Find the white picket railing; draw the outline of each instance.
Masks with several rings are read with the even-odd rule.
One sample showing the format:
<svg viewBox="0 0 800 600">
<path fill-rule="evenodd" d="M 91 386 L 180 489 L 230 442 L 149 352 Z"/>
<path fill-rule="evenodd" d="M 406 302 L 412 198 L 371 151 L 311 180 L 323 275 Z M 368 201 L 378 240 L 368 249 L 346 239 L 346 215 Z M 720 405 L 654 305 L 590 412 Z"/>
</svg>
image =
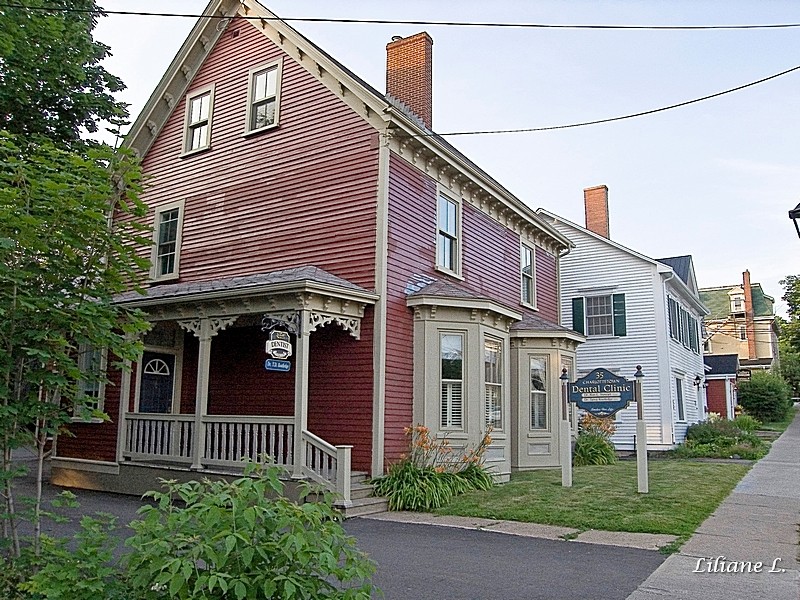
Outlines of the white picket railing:
<svg viewBox="0 0 800 600">
<path fill-rule="evenodd" d="M 208 415 L 201 418 L 205 434 L 201 444 L 200 464 L 210 466 L 241 467 L 243 460 L 274 463 L 290 469 L 294 464 L 294 417 Z M 125 417 L 125 437 L 122 455 L 127 459 L 151 462 L 180 463 L 193 464 L 195 451 L 193 440 L 195 415 L 127 413 Z M 305 429 L 302 434 L 301 470 L 303 474 L 338 495 L 337 504 L 350 505 L 351 473 L 351 445 L 334 446 Z"/>
<path fill-rule="evenodd" d="M 193 446 L 192 439 L 193 435 L 194 419 L 193 415 L 150 414 L 127 414 L 126 419 L 126 434 L 123 455 L 133 460 L 158 458 L 174 462 L 184 462 L 191 463 L 193 454 Z"/>
<path fill-rule="evenodd" d="M 248 460 L 255 462 L 269 462 L 283 466 L 293 465 L 294 421 L 293 417 L 226 416 L 207 416 L 202 419 L 205 424 L 205 444 L 202 462 L 206 464 L 229 466 Z"/>
<path fill-rule="evenodd" d="M 333 491 L 339 496 L 337 503 L 347 505 L 351 504 L 351 454 L 352 446 L 346 445 L 334 446 L 305 429 L 302 433 L 303 461 L 302 465 L 304 475 Z"/>
</svg>

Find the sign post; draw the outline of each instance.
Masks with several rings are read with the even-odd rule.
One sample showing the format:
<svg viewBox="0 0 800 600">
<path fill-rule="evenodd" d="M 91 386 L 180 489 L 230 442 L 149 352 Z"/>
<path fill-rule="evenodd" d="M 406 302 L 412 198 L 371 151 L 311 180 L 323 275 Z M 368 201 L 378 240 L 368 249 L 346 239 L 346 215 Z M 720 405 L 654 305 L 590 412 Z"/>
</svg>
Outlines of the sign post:
<svg viewBox="0 0 800 600">
<path fill-rule="evenodd" d="M 566 368 L 562 368 L 561 383 L 562 409 L 561 407 L 562 416 L 559 439 L 560 445 L 560 452 L 562 467 L 562 487 L 572 487 L 572 457 L 571 430 L 569 420 L 569 406 L 568 402 L 569 396 L 569 379 Z"/>
<path fill-rule="evenodd" d="M 647 432 L 646 423 L 644 419 L 642 389 L 642 380 L 644 376 L 641 369 L 641 366 L 637 365 L 637 369 L 635 374 L 634 397 L 637 404 L 636 444 L 638 493 L 649 493 L 648 459 L 647 452 Z"/>
</svg>

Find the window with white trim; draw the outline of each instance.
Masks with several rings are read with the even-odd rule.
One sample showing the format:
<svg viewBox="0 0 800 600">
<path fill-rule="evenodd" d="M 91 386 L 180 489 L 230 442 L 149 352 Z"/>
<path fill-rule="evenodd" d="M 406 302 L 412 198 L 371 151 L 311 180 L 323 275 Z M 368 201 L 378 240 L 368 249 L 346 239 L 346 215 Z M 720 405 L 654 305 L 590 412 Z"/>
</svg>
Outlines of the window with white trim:
<svg viewBox="0 0 800 600">
<path fill-rule="evenodd" d="M 78 349 L 77 364 L 82 376 L 78 383 L 78 395 L 74 413 L 75 418 L 84 419 L 90 419 L 93 412 L 102 411 L 104 406 L 106 367 L 106 350 L 87 344 L 81 344 Z"/>
<path fill-rule="evenodd" d="M 438 214 L 437 255 L 436 266 L 457 275 L 460 274 L 460 203 L 440 192 L 438 200 Z"/>
<path fill-rule="evenodd" d="M 680 343 L 687 348 L 698 354 L 701 352 L 700 343 L 699 322 L 675 300 L 668 296 L 668 312 L 670 337 Z"/>
<path fill-rule="evenodd" d="M 185 134 L 183 152 L 188 153 L 210 148 L 214 88 L 212 86 L 187 95 L 186 102 Z"/>
<path fill-rule="evenodd" d="M 548 429 L 548 404 L 547 381 L 547 357 L 540 357 L 530 356 L 530 429 L 538 431 Z"/>
<path fill-rule="evenodd" d="M 486 426 L 496 430 L 503 430 L 502 399 L 502 341 L 495 339 L 487 338 L 484 343 L 484 354 L 485 388 L 484 392 L 485 402 L 485 418 Z"/>
<path fill-rule="evenodd" d="M 598 335 L 613 335 L 613 316 L 612 299 L 611 295 L 589 297 L 586 298 L 586 313 L 587 335 L 591 336 Z"/>
<path fill-rule="evenodd" d="M 627 336 L 626 309 L 626 298 L 624 293 L 616 293 L 572 298 L 572 308 L 573 330 L 588 336 Z"/>
<path fill-rule="evenodd" d="M 442 429 L 463 429 L 463 390 L 464 368 L 463 360 L 464 340 L 464 335 L 460 333 L 440 333 L 440 368 L 441 396 L 440 425 Z"/>
<path fill-rule="evenodd" d="M 526 305 L 536 307 L 535 286 L 535 252 L 532 247 L 522 244 L 521 247 L 520 268 L 521 272 L 521 302 Z"/>
<path fill-rule="evenodd" d="M 282 61 L 273 63 L 250 70 L 246 132 L 252 132 L 276 126 L 279 120 L 280 86 L 282 67 Z"/>
<path fill-rule="evenodd" d="M 179 201 L 156 208 L 154 223 L 153 246 L 151 258 L 151 279 L 156 280 L 173 279 L 179 276 L 179 265 L 184 202 Z"/>
</svg>

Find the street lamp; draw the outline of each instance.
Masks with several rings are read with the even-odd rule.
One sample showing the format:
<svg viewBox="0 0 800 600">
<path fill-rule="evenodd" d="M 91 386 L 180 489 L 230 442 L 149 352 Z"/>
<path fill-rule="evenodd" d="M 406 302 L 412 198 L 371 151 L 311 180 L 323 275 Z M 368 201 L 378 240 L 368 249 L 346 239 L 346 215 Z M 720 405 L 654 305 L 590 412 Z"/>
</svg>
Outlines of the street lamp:
<svg viewBox="0 0 800 600">
<path fill-rule="evenodd" d="M 789 218 L 793 221 L 799 237 L 800 237 L 800 224 L 798 224 L 798 220 L 800 217 L 800 203 L 795 208 L 789 211 Z"/>
</svg>

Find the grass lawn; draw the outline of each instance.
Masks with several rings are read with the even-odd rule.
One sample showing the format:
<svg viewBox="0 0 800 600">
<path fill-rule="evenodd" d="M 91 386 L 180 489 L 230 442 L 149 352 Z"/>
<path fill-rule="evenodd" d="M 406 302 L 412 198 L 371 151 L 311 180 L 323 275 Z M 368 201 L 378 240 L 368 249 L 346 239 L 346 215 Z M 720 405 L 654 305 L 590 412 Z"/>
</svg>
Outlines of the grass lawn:
<svg viewBox="0 0 800 600">
<path fill-rule="evenodd" d="M 749 465 L 699 462 L 675 459 L 671 460 L 650 460 L 649 465 L 649 494 L 638 494 L 636 461 L 621 461 L 613 465 L 576 467 L 573 472 L 573 488 L 562 488 L 560 470 L 542 470 L 514 474 L 510 482 L 483 492 L 471 492 L 455 498 L 452 503 L 435 512 L 439 514 L 482 517 L 571 527 L 581 530 L 593 529 L 613 531 L 659 533 L 679 536 L 680 543 L 689 537 L 706 517 L 710 515 L 749 469 Z"/>
<path fill-rule="evenodd" d="M 798 410 L 798 406 L 794 406 L 789 412 L 786 418 L 781 421 L 763 423 L 759 430 L 781 432 L 785 431 L 792 422 L 796 415 Z"/>
</svg>

